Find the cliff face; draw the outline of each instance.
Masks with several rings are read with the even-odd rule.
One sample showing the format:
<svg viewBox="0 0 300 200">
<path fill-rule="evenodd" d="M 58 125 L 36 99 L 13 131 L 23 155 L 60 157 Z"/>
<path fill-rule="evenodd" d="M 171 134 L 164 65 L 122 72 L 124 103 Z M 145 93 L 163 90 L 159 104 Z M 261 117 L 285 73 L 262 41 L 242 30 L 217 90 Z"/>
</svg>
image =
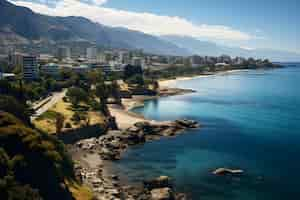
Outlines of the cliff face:
<svg viewBox="0 0 300 200">
<path fill-rule="evenodd" d="M 49 41 L 54 43 L 65 42 L 85 41 L 102 46 L 117 48 L 140 49 L 144 49 L 145 52 L 154 53 L 176 55 L 187 55 L 188 51 L 162 39 L 136 31 L 132 31 L 124 28 L 114 28 L 101 25 L 82 17 L 54 17 L 42 15 L 33 12 L 27 8 L 16 6 L 4 0 L 0 0 L 0 45 L 11 44 L 11 45 L 26 44 L 35 41 Z"/>
</svg>

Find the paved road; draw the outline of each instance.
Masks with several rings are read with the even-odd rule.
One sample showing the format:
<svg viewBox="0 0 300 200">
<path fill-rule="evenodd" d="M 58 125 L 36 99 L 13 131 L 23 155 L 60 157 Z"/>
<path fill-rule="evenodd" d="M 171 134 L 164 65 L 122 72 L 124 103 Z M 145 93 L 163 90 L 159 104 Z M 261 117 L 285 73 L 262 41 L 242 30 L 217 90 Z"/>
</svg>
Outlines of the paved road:
<svg viewBox="0 0 300 200">
<path fill-rule="evenodd" d="M 52 96 L 48 97 L 45 99 L 41 101 L 41 102 L 34 106 L 35 112 L 35 113 L 31 118 L 31 120 L 33 120 L 39 116 L 41 115 L 48 110 L 64 97 L 66 95 L 67 89 L 62 90 L 64 91 L 52 93 Z M 45 102 L 46 102 L 44 105 L 41 106 L 39 106 Z M 35 109 L 36 108 L 38 109 Z"/>
</svg>

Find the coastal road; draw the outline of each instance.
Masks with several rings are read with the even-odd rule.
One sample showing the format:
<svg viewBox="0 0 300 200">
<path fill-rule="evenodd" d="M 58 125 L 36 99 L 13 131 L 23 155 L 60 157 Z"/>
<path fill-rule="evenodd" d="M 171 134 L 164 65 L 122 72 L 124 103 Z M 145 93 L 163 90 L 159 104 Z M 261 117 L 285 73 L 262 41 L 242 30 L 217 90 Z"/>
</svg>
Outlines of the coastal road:
<svg viewBox="0 0 300 200">
<path fill-rule="evenodd" d="M 35 113 L 32 117 L 31 115 L 31 120 L 33 120 L 40 116 L 41 115 L 48 110 L 58 102 L 66 95 L 67 89 L 62 90 L 64 91 L 52 93 L 52 95 L 41 101 L 37 104 L 33 106 L 34 111 L 35 109 Z"/>
</svg>

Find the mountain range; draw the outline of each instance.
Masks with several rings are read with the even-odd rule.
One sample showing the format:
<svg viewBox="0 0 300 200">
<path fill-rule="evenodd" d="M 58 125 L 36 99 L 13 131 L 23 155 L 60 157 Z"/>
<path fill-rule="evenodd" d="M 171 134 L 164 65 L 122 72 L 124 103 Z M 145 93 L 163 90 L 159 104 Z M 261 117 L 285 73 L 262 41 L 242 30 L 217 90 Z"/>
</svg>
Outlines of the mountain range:
<svg viewBox="0 0 300 200">
<path fill-rule="evenodd" d="M 235 56 L 261 58 L 267 58 L 273 61 L 300 61 L 300 54 L 284 51 L 265 49 L 256 49 L 250 50 L 237 47 L 229 47 L 211 42 L 201 41 L 193 37 L 169 35 L 159 37 L 123 28 L 116 28 L 105 26 L 101 24 L 93 22 L 83 17 L 76 17 L 72 16 L 66 17 L 57 17 L 42 15 L 34 12 L 28 8 L 17 6 L 5 0 L 0 0 L 0 49 L 9 46 L 23 45 L 38 47 L 42 50 L 49 50 L 49 46 L 53 45 L 68 44 L 80 44 L 84 43 L 105 47 L 125 49 L 142 49 L 147 53 L 170 55 L 177 55 L 186 56 L 196 54 L 206 56 L 217 56 L 225 54 L 235 57 Z"/>
<path fill-rule="evenodd" d="M 133 31 L 123 28 L 114 28 L 105 26 L 82 17 L 55 17 L 43 15 L 35 13 L 28 8 L 17 6 L 5 0 L 0 0 L 0 46 L 15 45 L 23 45 L 41 42 L 41 41 L 50 43 L 71 42 L 85 41 L 100 46 L 115 48 L 138 49 L 144 49 L 144 51 L 150 53 L 176 55 L 188 55 L 189 53 L 186 49 L 180 48 L 173 44 L 160 38 L 137 31 Z"/>
<path fill-rule="evenodd" d="M 269 49 L 246 49 L 238 47 L 231 47 L 214 43 L 213 42 L 201 41 L 195 38 L 191 37 L 183 36 L 167 35 L 160 38 L 175 44 L 179 47 L 186 49 L 193 54 L 205 56 L 219 56 L 223 54 L 229 55 L 233 57 L 239 56 L 240 57 L 244 57 L 263 58 L 261 59 L 267 58 L 273 61 L 282 62 L 300 62 L 300 54 L 286 51 Z"/>
</svg>

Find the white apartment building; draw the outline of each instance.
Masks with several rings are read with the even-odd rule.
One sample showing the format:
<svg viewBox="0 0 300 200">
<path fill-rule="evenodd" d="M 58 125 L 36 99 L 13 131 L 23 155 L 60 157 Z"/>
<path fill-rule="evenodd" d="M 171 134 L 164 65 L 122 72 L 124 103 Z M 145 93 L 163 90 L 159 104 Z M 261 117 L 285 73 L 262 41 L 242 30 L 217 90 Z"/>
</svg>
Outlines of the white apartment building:
<svg viewBox="0 0 300 200">
<path fill-rule="evenodd" d="M 89 61 L 96 61 L 97 57 L 97 48 L 93 47 L 90 47 L 86 49 L 86 57 L 88 60 Z"/>
<path fill-rule="evenodd" d="M 125 51 L 121 51 L 117 54 L 120 54 L 118 55 L 119 61 L 120 63 L 125 64 L 130 64 L 130 56 L 129 52 Z"/>
<path fill-rule="evenodd" d="M 59 47 L 58 50 L 57 54 L 57 58 L 60 60 L 69 59 L 71 58 L 71 51 L 69 47 Z"/>
</svg>

